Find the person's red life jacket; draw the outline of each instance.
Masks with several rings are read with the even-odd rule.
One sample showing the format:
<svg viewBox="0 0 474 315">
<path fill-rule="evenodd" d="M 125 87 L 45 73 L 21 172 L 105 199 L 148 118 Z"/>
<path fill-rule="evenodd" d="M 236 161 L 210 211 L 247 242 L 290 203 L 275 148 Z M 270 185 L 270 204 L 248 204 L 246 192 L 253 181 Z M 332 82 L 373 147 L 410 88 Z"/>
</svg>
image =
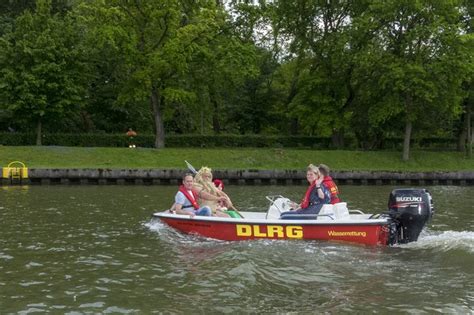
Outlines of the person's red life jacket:
<svg viewBox="0 0 474 315">
<path fill-rule="evenodd" d="M 309 205 L 310 201 L 310 195 L 311 191 L 315 188 L 316 184 L 316 181 L 314 181 L 307 189 L 307 190 L 303 199 L 301 203 L 301 207 L 302 209 L 306 209 Z"/>
<path fill-rule="evenodd" d="M 325 176 L 322 182 L 329 191 L 330 193 L 331 200 L 331 204 L 335 204 L 341 202 L 340 198 L 338 196 L 338 192 L 339 194 L 338 188 L 331 177 L 329 176 Z"/>
<path fill-rule="evenodd" d="M 179 191 L 183 193 L 188 200 L 192 203 L 192 205 L 196 210 L 199 209 L 199 205 L 197 202 L 198 195 L 193 191 L 192 192 L 192 196 L 190 195 L 188 190 L 183 186 L 185 185 L 181 185 L 179 188 Z"/>
</svg>

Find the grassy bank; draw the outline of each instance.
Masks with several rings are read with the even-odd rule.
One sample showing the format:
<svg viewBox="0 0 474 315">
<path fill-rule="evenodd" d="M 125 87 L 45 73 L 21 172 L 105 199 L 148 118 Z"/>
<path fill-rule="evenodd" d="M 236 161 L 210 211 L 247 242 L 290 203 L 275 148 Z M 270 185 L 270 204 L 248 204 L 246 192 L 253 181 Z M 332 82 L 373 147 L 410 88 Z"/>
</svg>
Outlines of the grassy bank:
<svg viewBox="0 0 474 315">
<path fill-rule="evenodd" d="M 401 154 L 397 152 L 380 151 L 374 152 L 327 150 L 272 149 L 250 149 L 246 148 L 234 149 L 185 149 L 169 148 L 160 150 L 139 148 L 135 149 L 121 148 L 92 148 L 70 147 L 0 146 L 0 163 L 2 167 L 7 166 L 9 162 L 18 160 L 23 162 L 30 168 L 75 168 L 148 169 L 152 168 L 165 169 L 185 168 L 184 160 L 187 160 L 197 168 L 204 165 L 217 169 L 302 169 L 309 163 L 326 163 L 334 170 L 367 170 L 408 171 L 474 171 L 474 159 L 468 159 L 458 152 L 447 152 L 413 151 L 409 162 L 402 162 L 400 158 Z"/>
</svg>

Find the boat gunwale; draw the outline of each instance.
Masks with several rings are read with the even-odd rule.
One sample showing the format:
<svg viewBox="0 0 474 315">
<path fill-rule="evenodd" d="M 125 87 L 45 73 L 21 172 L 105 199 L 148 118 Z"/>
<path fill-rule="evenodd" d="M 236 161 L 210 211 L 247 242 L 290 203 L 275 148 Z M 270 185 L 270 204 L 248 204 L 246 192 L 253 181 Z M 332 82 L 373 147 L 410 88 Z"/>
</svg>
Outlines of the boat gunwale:
<svg viewBox="0 0 474 315">
<path fill-rule="evenodd" d="M 218 223 L 228 223 L 237 224 L 241 221 L 241 224 L 247 224 L 288 225 L 320 225 L 324 226 L 331 225 L 384 225 L 389 224 L 389 219 L 346 219 L 324 220 L 326 221 L 312 219 L 296 220 L 266 219 L 259 219 L 251 218 L 253 219 L 239 218 L 213 217 L 205 216 L 197 216 L 191 217 L 188 215 L 177 214 L 161 212 L 154 212 L 153 218 L 163 219 L 161 218 L 185 221 L 192 221 Z"/>
</svg>

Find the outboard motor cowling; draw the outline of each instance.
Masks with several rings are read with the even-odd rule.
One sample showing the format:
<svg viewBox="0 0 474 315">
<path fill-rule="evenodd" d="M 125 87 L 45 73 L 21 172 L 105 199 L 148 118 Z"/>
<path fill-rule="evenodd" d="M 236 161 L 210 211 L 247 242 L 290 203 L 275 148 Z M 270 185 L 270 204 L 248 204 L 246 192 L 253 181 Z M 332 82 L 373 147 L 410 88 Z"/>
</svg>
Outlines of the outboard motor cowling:
<svg viewBox="0 0 474 315">
<path fill-rule="evenodd" d="M 434 213 L 433 203 L 431 195 L 426 189 L 406 188 L 408 189 L 396 189 L 391 192 L 388 203 L 389 215 L 395 224 L 396 228 L 391 231 L 390 243 L 406 243 L 416 241 L 423 228 Z"/>
</svg>

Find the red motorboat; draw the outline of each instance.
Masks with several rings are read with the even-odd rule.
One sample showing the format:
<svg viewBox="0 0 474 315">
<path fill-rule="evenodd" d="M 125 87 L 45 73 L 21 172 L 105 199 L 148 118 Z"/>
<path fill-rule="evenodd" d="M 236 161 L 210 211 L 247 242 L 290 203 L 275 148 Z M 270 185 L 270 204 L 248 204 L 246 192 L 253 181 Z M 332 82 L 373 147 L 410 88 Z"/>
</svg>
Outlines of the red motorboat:
<svg viewBox="0 0 474 315">
<path fill-rule="evenodd" d="M 166 211 L 154 213 L 153 217 L 158 218 L 163 222 L 181 232 L 220 240 L 231 241 L 262 239 L 313 240 L 339 241 L 357 243 L 368 245 L 391 245 L 416 241 L 422 229 L 434 213 L 432 199 L 430 193 L 424 189 L 395 189 L 390 195 L 388 212 L 379 214 L 366 214 L 359 210 L 348 210 L 346 202 L 333 205 L 324 205 L 318 215 L 300 215 L 290 219 L 281 219 L 279 214 L 290 209 L 290 200 L 281 196 L 267 196 L 271 203 L 267 212 L 240 212 L 242 218 L 230 218 L 181 215 Z"/>
</svg>

